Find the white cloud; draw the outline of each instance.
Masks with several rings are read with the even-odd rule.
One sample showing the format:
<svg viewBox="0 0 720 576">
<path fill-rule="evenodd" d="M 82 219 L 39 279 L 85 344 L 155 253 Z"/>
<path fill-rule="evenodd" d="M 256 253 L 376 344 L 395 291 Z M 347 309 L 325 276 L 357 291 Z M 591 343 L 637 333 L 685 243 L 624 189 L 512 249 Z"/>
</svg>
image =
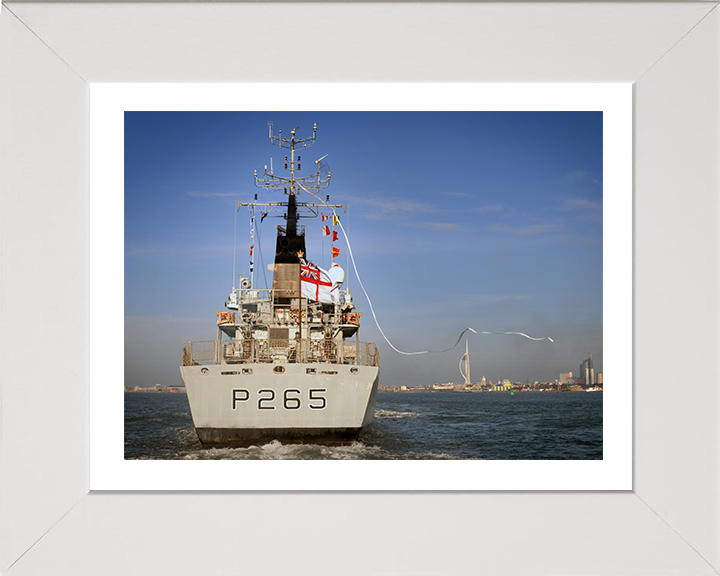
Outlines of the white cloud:
<svg viewBox="0 0 720 576">
<path fill-rule="evenodd" d="M 583 219 L 601 222 L 603 218 L 603 205 L 601 201 L 593 201 L 585 198 L 575 197 L 571 197 L 566 199 L 561 208 L 563 210 L 576 212 L 578 217 Z"/>
<path fill-rule="evenodd" d="M 368 206 L 373 212 L 367 217 L 374 219 L 405 217 L 412 217 L 422 213 L 428 213 L 437 211 L 437 208 L 427 204 L 395 199 L 391 197 L 377 198 L 357 197 L 352 199 L 353 205 L 358 204 Z"/>
<path fill-rule="evenodd" d="M 431 230 L 441 232 L 458 230 L 461 227 L 456 223 L 444 223 L 429 222 L 421 224 L 422 227 L 427 228 Z"/>
<path fill-rule="evenodd" d="M 521 237 L 529 237 L 543 234 L 556 233 L 562 230 L 560 226 L 553 224 L 535 224 L 530 226 L 518 227 L 513 227 L 505 225 L 494 225 L 489 228 L 494 231 L 511 234 Z"/>
<path fill-rule="evenodd" d="M 449 196 L 453 196 L 465 198 L 475 198 L 475 195 L 469 193 L 459 192 L 445 192 L 444 195 Z"/>
<path fill-rule="evenodd" d="M 588 245 L 593 246 L 602 246 L 603 242 L 602 235 L 596 231 L 592 231 L 588 236 L 582 238 L 581 242 Z"/>
<path fill-rule="evenodd" d="M 483 213 L 493 213 L 508 212 L 513 211 L 511 207 L 500 204 L 496 204 L 492 205 L 486 205 L 472 208 L 474 212 Z"/>
<path fill-rule="evenodd" d="M 590 173 L 582 170 L 574 170 L 566 174 L 564 178 L 567 182 L 571 183 L 584 182 L 589 182 L 600 186 L 600 182 Z"/>
<path fill-rule="evenodd" d="M 229 197 L 238 197 L 241 195 L 237 192 L 223 193 L 201 192 L 194 191 L 190 191 L 186 193 L 188 196 L 197 197 L 205 197 L 203 198 L 212 197 L 220 197 L 224 198 Z"/>
</svg>

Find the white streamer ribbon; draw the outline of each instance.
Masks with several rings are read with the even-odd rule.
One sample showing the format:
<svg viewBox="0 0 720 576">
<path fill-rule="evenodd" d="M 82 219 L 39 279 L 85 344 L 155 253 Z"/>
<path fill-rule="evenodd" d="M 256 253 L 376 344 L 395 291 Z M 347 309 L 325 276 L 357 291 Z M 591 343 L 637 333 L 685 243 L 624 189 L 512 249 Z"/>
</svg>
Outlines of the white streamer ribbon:
<svg viewBox="0 0 720 576">
<path fill-rule="evenodd" d="M 338 217 L 338 223 L 343 234 L 353 267 L 360 286 L 367 300 L 376 325 L 384 339 L 391 348 L 398 353 L 404 355 L 418 355 L 432 353 L 442 353 L 447 352 L 455 348 L 467 331 L 470 331 L 476 334 L 489 335 L 516 335 L 524 337 L 534 341 L 548 340 L 553 343 L 553 339 L 549 337 L 533 337 L 521 332 L 491 332 L 485 331 L 479 332 L 469 326 L 461 332 L 455 344 L 450 348 L 438 351 L 427 350 L 415 352 L 405 352 L 398 349 L 390 342 L 380 326 L 375 313 L 370 297 L 365 289 L 358 272 L 350 244 L 348 237 Z M 325 204 L 326 202 L 296 182 L 299 187 Z M 334 207 L 333 214 L 337 217 Z"/>
</svg>

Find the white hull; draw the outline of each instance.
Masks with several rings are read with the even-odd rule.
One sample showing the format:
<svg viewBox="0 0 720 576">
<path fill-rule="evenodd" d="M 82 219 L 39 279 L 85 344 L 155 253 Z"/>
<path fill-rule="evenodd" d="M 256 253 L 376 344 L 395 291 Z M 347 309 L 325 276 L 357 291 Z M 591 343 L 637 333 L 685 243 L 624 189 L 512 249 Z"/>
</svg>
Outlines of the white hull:
<svg viewBox="0 0 720 576">
<path fill-rule="evenodd" d="M 195 428 L 203 445 L 247 446 L 276 439 L 285 442 L 347 443 L 356 440 L 361 431 L 373 422 L 379 371 L 379 367 L 328 364 L 285 363 L 265 364 L 227 364 L 181 367 L 182 376 L 185 383 Z"/>
</svg>

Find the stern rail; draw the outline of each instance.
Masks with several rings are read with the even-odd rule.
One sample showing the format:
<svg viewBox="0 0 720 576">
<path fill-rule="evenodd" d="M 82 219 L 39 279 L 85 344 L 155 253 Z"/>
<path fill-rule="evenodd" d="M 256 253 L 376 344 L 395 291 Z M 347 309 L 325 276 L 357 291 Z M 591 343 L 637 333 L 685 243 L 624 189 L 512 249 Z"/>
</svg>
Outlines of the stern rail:
<svg viewBox="0 0 720 576">
<path fill-rule="evenodd" d="M 242 340 L 220 340 L 185 342 L 183 346 L 182 366 L 209 364 L 290 362 L 293 363 L 322 363 L 379 366 L 379 354 L 375 343 L 365 342 L 341 342 L 331 339 L 246 339 Z"/>
</svg>

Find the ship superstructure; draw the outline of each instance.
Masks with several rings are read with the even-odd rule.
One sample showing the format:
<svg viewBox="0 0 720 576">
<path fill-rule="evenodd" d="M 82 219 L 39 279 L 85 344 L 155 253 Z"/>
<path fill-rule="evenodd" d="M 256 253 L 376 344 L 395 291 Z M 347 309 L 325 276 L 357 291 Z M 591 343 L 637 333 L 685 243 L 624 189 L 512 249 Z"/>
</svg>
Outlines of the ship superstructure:
<svg viewBox="0 0 720 576">
<path fill-rule="evenodd" d="M 237 204 L 265 215 L 280 216 L 285 223 L 276 226 L 277 232 L 272 288 L 255 288 L 251 264 L 250 278 L 240 278 L 238 287 L 233 286 L 223 311 L 217 314 L 217 335 L 216 340 L 184 343 L 181 371 L 186 386 L 194 424 L 201 443 L 208 446 L 246 446 L 277 440 L 282 442 L 345 443 L 354 441 L 373 420 L 379 373 L 379 356 L 375 343 L 361 342 L 359 338 L 360 318 L 348 289 L 342 290 L 345 272 L 335 264 L 327 272 L 309 260 L 306 253 L 305 228 L 297 222 L 302 218 L 337 217 L 337 210 L 345 207 L 319 199 L 320 190 L 329 185 L 331 175 L 322 159 L 315 161 L 316 173 L 306 177 L 296 176 L 302 165 L 298 151 L 315 143 L 316 125 L 310 138 L 300 139 L 292 129 L 289 138 L 274 134 L 270 125 L 270 140 L 290 152 L 282 163 L 289 176 L 277 175 L 266 167 L 262 176 L 254 175 L 256 185 L 268 191 L 285 194 L 287 198 L 280 202 L 257 202 Z"/>
</svg>

